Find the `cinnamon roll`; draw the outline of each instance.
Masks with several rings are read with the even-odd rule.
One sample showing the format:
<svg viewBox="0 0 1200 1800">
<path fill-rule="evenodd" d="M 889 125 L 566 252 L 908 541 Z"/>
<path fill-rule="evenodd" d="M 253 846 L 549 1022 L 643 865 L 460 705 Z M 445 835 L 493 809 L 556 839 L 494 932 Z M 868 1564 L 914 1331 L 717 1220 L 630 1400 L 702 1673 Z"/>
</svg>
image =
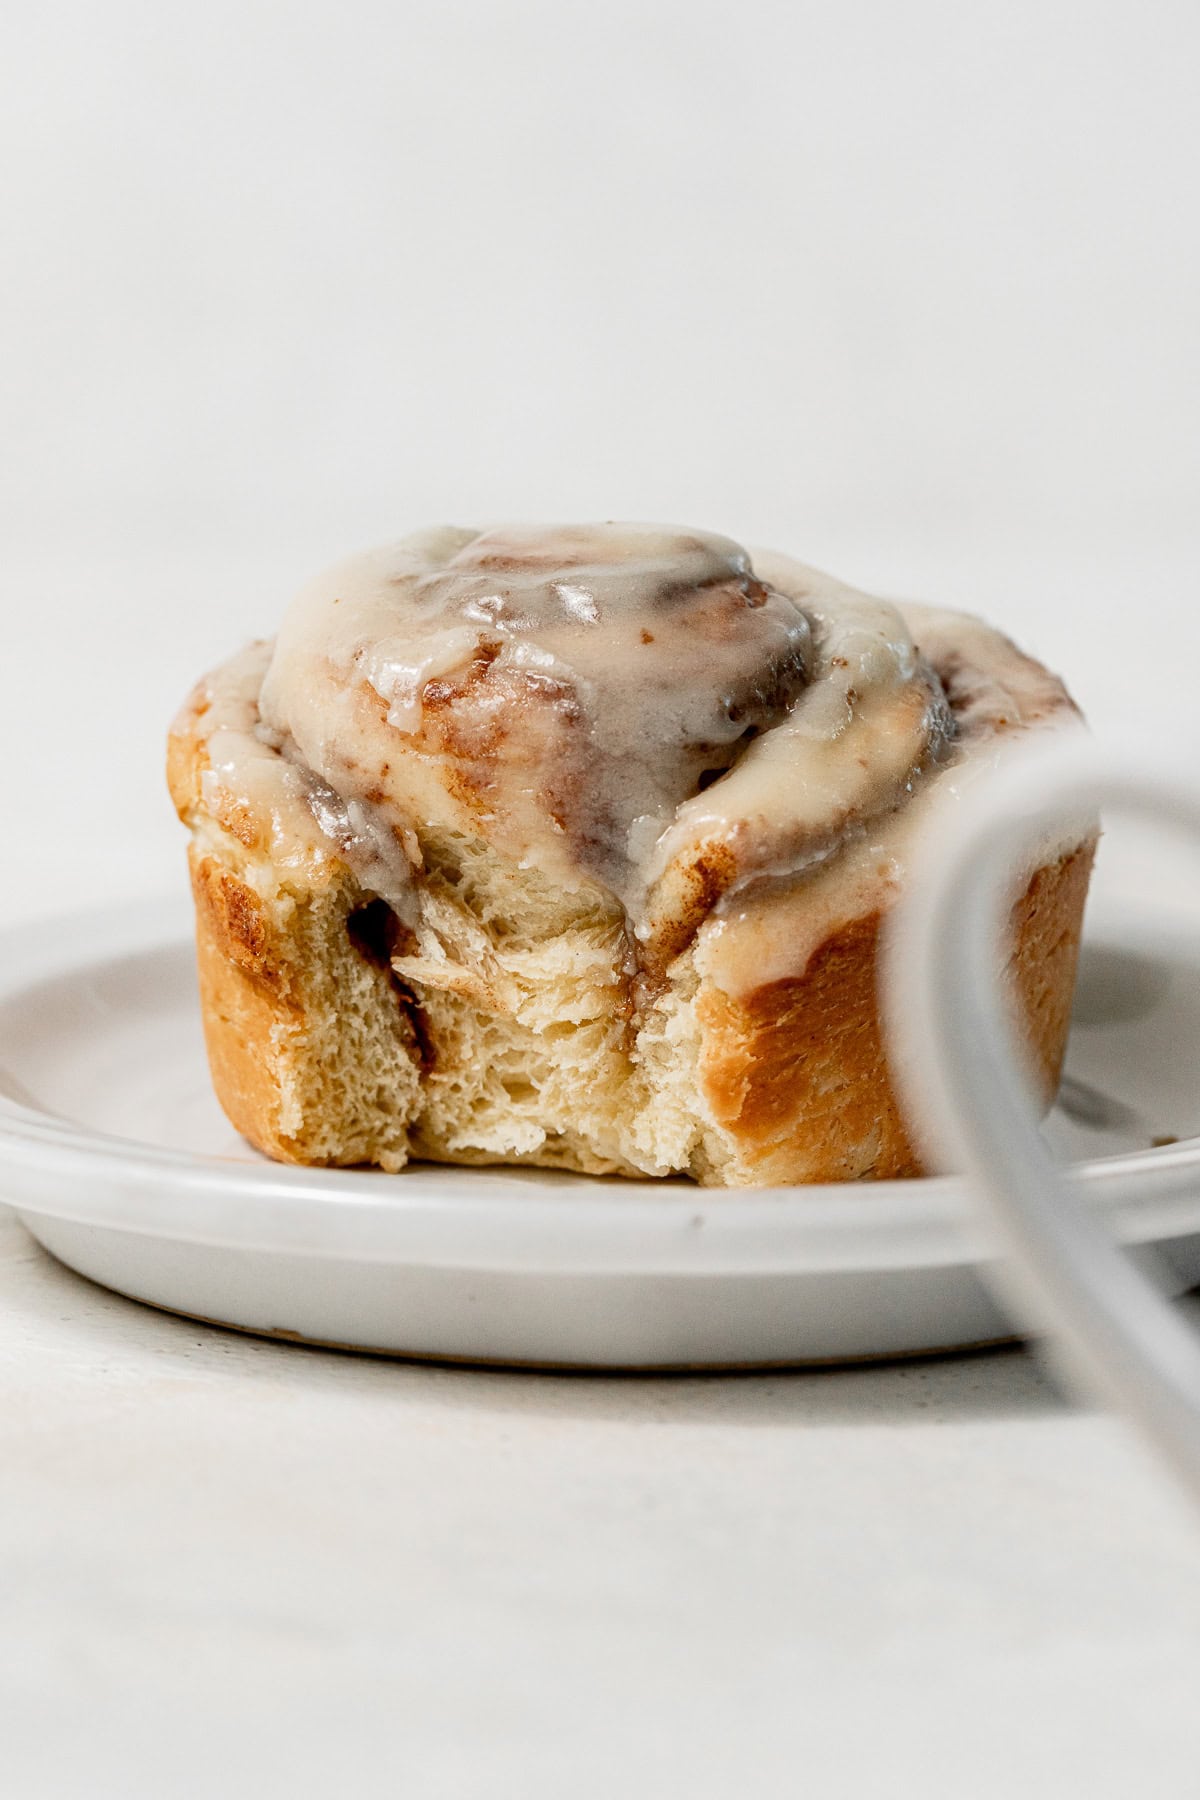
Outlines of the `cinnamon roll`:
<svg viewBox="0 0 1200 1800">
<path fill-rule="evenodd" d="M 791 559 L 698 531 L 609 525 L 432 530 L 336 566 L 296 599 L 273 643 L 254 644 L 199 684 L 173 727 L 168 758 L 173 799 L 190 832 L 203 1015 L 215 1088 L 233 1124 L 269 1156 L 308 1164 L 513 1163 L 634 1176 L 683 1174 L 720 1186 L 915 1174 L 919 1167 L 889 1082 L 875 999 L 876 935 L 903 882 L 915 828 L 935 792 L 968 802 L 971 779 L 1020 739 L 1078 719 L 1062 682 L 976 618 L 871 598 Z M 1094 838 L 1075 830 L 1024 871 L 1012 918 L 1011 987 L 1031 1057 L 1048 1097 L 1059 1077 Z"/>
</svg>

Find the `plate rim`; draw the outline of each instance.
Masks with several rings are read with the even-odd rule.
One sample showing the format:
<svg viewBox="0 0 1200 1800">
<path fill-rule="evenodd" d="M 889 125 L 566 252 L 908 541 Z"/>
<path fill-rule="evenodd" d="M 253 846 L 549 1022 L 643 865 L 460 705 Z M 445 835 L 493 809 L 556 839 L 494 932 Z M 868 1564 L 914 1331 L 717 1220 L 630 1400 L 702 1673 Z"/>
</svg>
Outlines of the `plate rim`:
<svg viewBox="0 0 1200 1800">
<path fill-rule="evenodd" d="M 986 1237 L 962 1177 L 947 1175 L 880 1182 L 730 1190 L 701 1188 L 679 1180 L 603 1178 L 501 1166 L 411 1164 L 400 1178 L 371 1169 L 326 1170 L 244 1162 L 103 1133 L 0 1094 L 0 1160 L 9 1176 L 7 1201 L 18 1212 L 178 1242 L 354 1260 L 552 1273 L 686 1274 L 698 1276 L 937 1267 L 991 1259 Z M 0 929 L 0 1003 L 51 977 L 191 942 L 190 906 L 183 896 L 170 895 L 128 904 L 81 909 Z M 1126 1244 L 1160 1241 L 1200 1231 L 1199 1135 L 1179 1142 L 1074 1164 L 1071 1177 Z"/>
</svg>

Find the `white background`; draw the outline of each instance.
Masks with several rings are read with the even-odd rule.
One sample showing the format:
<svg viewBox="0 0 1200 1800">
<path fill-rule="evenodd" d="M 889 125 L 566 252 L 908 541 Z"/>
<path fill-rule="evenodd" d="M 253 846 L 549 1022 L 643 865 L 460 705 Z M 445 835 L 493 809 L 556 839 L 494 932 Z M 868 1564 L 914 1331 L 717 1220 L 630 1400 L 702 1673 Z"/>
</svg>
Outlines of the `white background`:
<svg viewBox="0 0 1200 1800">
<path fill-rule="evenodd" d="M 51 0 L 6 11 L 0 38 L 0 716 L 5 920 L 182 883 L 182 847 L 160 776 L 164 727 L 194 676 L 248 636 L 270 632 L 291 590 L 341 553 L 434 520 L 620 516 L 685 521 L 791 550 L 865 586 L 983 609 L 1066 674 L 1100 731 L 1196 737 L 1200 339 L 1200 12 L 1191 0 L 795 2 L 399 4 Z M 240 1343 L 106 1299 L 51 1266 L 12 1225 L 3 1240 L 0 1698 L 13 1797 L 154 1794 L 500 1796 L 699 1794 L 1167 1796 L 1194 1792 L 1198 1542 L 1115 1424 L 1062 1408 L 1021 1357 L 839 1376 L 628 1385 L 399 1369 Z"/>
<path fill-rule="evenodd" d="M 1193 710 L 1200 456 L 1200 110 L 1194 102 L 1200 16 L 1191 1 L 1019 0 L 988 9 L 950 0 L 716 5 L 707 0 L 402 4 L 53 0 L 9 12 L 0 45 L 0 488 L 4 681 L 0 747 L 11 772 L 5 808 L 50 880 L 43 904 L 177 879 L 179 848 L 158 775 L 164 725 L 193 676 L 247 636 L 269 632 L 294 587 L 342 553 L 436 519 L 624 516 L 685 521 L 789 549 L 862 585 L 983 609 L 1067 674 L 1097 725 L 1185 726 Z"/>
</svg>

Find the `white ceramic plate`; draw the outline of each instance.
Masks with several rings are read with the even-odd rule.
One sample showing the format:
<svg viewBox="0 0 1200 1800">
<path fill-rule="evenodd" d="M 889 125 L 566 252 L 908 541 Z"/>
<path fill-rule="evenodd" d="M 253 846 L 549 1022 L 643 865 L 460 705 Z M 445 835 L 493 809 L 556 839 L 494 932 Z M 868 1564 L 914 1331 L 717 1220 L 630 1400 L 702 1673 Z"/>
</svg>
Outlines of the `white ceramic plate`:
<svg viewBox="0 0 1200 1800">
<path fill-rule="evenodd" d="M 186 911 L 162 906 L 72 917 L 0 936 L 0 1192 L 42 1244 L 71 1268 L 138 1300 L 255 1332 L 398 1354 L 507 1363 L 636 1368 L 747 1366 L 883 1357 L 994 1341 L 1012 1330 L 982 1278 L 970 1197 L 951 1179 L 747 1192 L 709 1192 L 685 1183 L 626 1182 L 536 1172 L 413 1167 L 396 1178 L 369 1171 L 299 1171 L 267 1164 L 232 1132 L 211 1095 L 203 1054 Z M 1086 951 L 1063 1096 L 1047 1130 L 1126 1243 L 1156 1243 L 1178 1292 L 1200 1281 L 1200 1116 L 1190 1053 L 1200 1041 L 1200 947 L 1132 944 L 1128 928 L 1102 934 Z"/>
</svg>

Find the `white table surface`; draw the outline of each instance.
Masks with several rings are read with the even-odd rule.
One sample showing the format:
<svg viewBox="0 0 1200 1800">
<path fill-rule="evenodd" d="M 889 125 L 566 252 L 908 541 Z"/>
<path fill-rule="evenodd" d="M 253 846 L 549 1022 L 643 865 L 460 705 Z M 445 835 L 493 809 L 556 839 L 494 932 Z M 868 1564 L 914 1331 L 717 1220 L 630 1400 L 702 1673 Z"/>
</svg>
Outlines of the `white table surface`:
<svg viewBox="0 0 1200 1800">
<path fill-rule="evenodd" d="M 99 1291 L 54 1264 L 13 1223 L 0 1231 L 0 1554 L 3 1792 L 17 1796 L 488 1796 L 731 1795 L 1159 1796 L 1195 1793 L 1200 1539 L 1115 1423 L 1064 1406 L 1020 1351 L 870 1370 L 731 1378 L 578 1378 L 412 1366 L 261 1343 L 157 1314 Z"/>
<path fill-rule="evenodd" d="M 254 1341 L 141 1309 L 60 1269 L 0 1213 L 0 1791 L 16 1800 L 247 1796 L 732 1796 L 1175 1796 L 1200 1789 L 1200 1529 L 1122 1425 L 1064 1401 L 1022 1350 L 872 1369 L 723 1378 L 581 1378 L 412 1366 Z M 161 724 L 194 672 L 229 642 L 269 625 L 291 572 L 266 556 L 217 559 L 165 548 L 133 559 L 6 558 L 8 667 L 44 670 L 68 595 L 90 592 L 97 610 L 74 608 L 72 655 L 53 665 L 60 707 L 48 717 L 44 685 L 8 682 L 5 750 L 37 776 L 9 790 L 7 817 L 25 848 L 0 899 L 0 925 L 77 903 L 179 885 L 182 844 L 160 789 Z M 1046 558 L 1041 578 L 1059 600 L 1046 619 L 1006 569 L 899 557 L 894 586 L 951 597 L 959 580 L 1070 673 L 1100 726 L 1151 727 L 1163 695 L 1125 678 L 1128 646 L 1093 629 L 1127 589 L 1135 551 Z M 1195 550 L 1164 563 L 1148 602 L 1154 633 L 1184 632 Z M 1184 706 L 1191 671 L 1170 659 L 1156 665 L 1170 705 Z M 157 596 L 170 595 L 170 630 L 155 625 Z"/>
</svg>

